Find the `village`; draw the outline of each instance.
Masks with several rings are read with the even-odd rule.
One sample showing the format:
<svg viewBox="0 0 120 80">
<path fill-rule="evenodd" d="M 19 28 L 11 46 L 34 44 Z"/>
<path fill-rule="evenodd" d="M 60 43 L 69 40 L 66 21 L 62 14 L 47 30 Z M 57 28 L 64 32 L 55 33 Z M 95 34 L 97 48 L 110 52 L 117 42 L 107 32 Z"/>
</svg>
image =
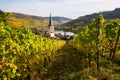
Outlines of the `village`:
<svg viewBox="0 0 120 80">
<path fill-rule="evenodd" d="M 72 39 L 73 39 L 73 38 L 75 34 L 71 32 L 61 31 L 59 31 L 55 30 L 54 25 L 52 23 L 52 18 L 51 14 L 50 14 L 48 26 L 47 25 L 48 29 L 47 31 L 37 31 L 36 28 L 33 28 L 31 27 L 32 32 L 38 35 L 41 34 L 45 36 L 46 37 L 50 37 L 52 39 L 59 39 L 68 41 Z"/>
</svg>

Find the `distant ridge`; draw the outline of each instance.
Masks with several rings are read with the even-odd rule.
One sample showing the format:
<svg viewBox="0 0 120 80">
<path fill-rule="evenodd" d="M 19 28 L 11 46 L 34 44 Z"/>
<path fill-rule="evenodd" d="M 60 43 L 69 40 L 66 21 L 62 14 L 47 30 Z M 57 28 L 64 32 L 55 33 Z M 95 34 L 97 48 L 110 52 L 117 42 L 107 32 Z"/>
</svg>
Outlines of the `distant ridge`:
<svg viewBox="0 0 120 80">
<path fill-rule="evenodd" d="M 103 14 L 104 18 L 112 19 L 116 18 L 120 18 L 120 8 L 117 8 L 112 11 L 106 11 L 102 12 L 98 13 L 94 13 L 90 15 L 82 16 L 84 17 L 78 17 L 81 18 L 88 18 L 89 19 L 94 18 L 100 14 L 101 13 Z"/>
<path fill-rule="evenodd" d="M 74 27 L 75 26 L 82 26 L 88 24 L 91 20 L 95 18 L 101 13 L 103 14 L 104 18 L 108 20 L 115 19 L 120 19 L 120 8 L 117 8 L 112 11 L 107 11 L 96 13 L 94 13 L 92 14 L 79 17 L 78 18 L 67 23 L 65 25 Z"/>
<path fill-rule="evenodd" d="M 55 16 L 51 18 L 53 19 L 52 20 L 56 21 L 61 24 L 66 23 L 73 20 L 73 19 L 68 18 L 64 17 L 61 17 Z M 48 19 L 50 17 L 45 17 Z"/>
</svg>

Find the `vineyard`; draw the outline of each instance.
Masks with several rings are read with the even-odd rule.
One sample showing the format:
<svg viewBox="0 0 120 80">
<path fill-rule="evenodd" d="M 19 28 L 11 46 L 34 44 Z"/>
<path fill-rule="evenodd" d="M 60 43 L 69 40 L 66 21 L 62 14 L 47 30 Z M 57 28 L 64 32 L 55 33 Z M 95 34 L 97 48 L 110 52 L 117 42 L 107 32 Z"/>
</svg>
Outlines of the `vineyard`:
<svg viewBox="0 0 120 80">
<path fill-rule="evenodd" d="M 19 28 L 15 28 L 8 25 L 7 24 L 4 19 L 6 19 L 7 14 L 3 15 L 5 16 L 0 16 L 0 69 L 0 80 L 40 80 L 38 79 L 47 80 L 99 80 L 119 80 L 120 78 L 120 38 L 119 40 L 120 34 L 120 22 L 119 20 L 109 21 L 111 22 L 106 22 L 101 14 L 88 25 L 84 27 L 83 28 L 80 33 L 74 36 L 74 39 L 70 40 L 68 44 L 66 44 L 66 42 L 62 40 L 53 39 L 46 37 L 42 35 L 36 35 L 27 27 L 23 26 Z"/>
<path fill-rule="evenodd" d="M 41 71 L 45 71 L 46 69 L 47 63 L 48 63 L 53 60 L 55 55 L 57 54 L 57 50 L 61 49 L 65 44 L 65 41 L 59 40 L 53 40 L 49 38 L 46 38 L 40 35 L 35 35 L 29 28 L 25 28 L 23 27 L 18 29 L 14 29 L 11 27 L 7 26 L 6 27 L 4 23 L 1 23 L 0 26 L 0 60 L 0 78 L 1 78 L 5 80 L 10 79 L 23 79 L 27 77 L 28 76 L 33 76 L 39 74 L 40 74 Z"/>
<path fill-rule="evenodd" d="M 120 38 L 119 40 L 120 34 L 120 20 L 116 20 L 108 22 L 105 22 L 104 18 L 103 17 L 101 13 L 97 18 L 92 21 L 89 25 L 84 27 L 82 31 L 77 35 L 74 37 L 75 38 L 68 43 L 73 46 L 73 47 L 79 51 L 80 55 L 80 56 L 84 56 L 84 61 L 87 68 L 85 68 L 89 70 L 88 76 L 94 73 L 94 77 L 96 77 L 101 80 L 119 80 L 120 78 L 117 71 L 115 73 L 114 70 L 120 70 L 119 63 L 120 65 Z M 87 75 L 86 77 L 85 75 L 86 79 L 88 79 Z M 116 73 L 118 75 L 113 75 Z M 106 76 L 104 79 L 103 76 Z M 117 65 L 117 67 L 114 66 Z M 113 79 L 111 78 L 114 77 Z M 92 78 L 91 80 L 93 80 Z M 114 64 L 115 63 L 117 64 Z M 88 69 L 89 68 L 91 69 Z M 96 70 L 93 70 L 94 69 Z"/>
<path fill-rule="evenodd" d="M 95 56 L 96 54 L 97 58 L 98 60 L 100 55 L 102 56 L 109 55 L 109 57 L 107 57 L 111 60 L 114 60 L 116 56 L 115 56 L 118 51 L 119 53 L 120 46 L 120 42 L 119 38 L 120 34 L 120 22 L 119 20 L 115 20 L 110 22 L 105 23 L 105 21 L 102 15 L 99 15 L 98 18 L 97 18 L 90 23 L 92 24 L 88 24 L 90 25 L 84 27 L 82 31 L 77 35 L 75 36 L 73 40 L 70 41 L 70 44 L 80 52 L 85 54 L 88 58 L 91 63 L 91 58 Z"/>
</svg>

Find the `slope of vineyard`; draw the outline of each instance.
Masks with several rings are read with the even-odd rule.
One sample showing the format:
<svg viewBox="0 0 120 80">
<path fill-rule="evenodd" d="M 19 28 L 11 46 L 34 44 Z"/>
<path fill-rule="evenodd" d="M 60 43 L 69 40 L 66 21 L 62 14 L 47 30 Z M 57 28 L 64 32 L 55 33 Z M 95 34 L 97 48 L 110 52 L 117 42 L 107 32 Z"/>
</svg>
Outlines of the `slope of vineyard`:
<svg viewBox="0 0 120 80">
<path fill-rule="evenodd" d="M 119 41 L 120 33 L 120 21 L 118 20 L 113 21 L 111 22 L 105 23 L 105 21 L 102 15 L 98 15 L 100 16 L 98 17 L 94 20 L 87 26 L 85 26 L 83 30 L 77 35 L 74 38 L 74 39 L 69 42 L 75 49 L 77 49 L 82 56 L 86 56 L 84 57 L 87 68 L 89 68 L 88 75 L 91 76 L 98 78 L 96 79 L 105 80 L 118 80 L 120 79 L 119 75 L 120 77 L 119 73 L 116 72 L 116 70 L 120 70 L 119 64 L 120 62 L 120 53 L 119 55 L 120 49 L 120 39 Z M 93 69 L 97 71 L 95 71 L 93 73 Z M 91 74 L 95 73 L 94 74 L 94 75 Z M 104 77 L 101 76 L 104 75 Z M 87 76 L 86 78 L 88 78 Z"/>
<path fill-rule="evenodd" d="M 49 38 L 46 38 L 40 35 L 36 35 L 32 33 L 32 31 L 28 28 L 23 27 L 18 29 L 15 29 L 11 27 L 6 25 L 2 22 L 0 24 L 0 73 L 0 79 L 5 79 L 3 80 L 12 79 L 23 79 L 27 77 L 27 76 L 31 76 L 31 77 L 39 75 L 40 73 L 41 72 L 46 70 L 46 66 L 49 61 L 53 60 L 55 55 L 56 55 L 57 51 L 58 50 L 62 48 L 65 44 L 65 41 L 59 40 L 53 40 Z"/>
</svg>

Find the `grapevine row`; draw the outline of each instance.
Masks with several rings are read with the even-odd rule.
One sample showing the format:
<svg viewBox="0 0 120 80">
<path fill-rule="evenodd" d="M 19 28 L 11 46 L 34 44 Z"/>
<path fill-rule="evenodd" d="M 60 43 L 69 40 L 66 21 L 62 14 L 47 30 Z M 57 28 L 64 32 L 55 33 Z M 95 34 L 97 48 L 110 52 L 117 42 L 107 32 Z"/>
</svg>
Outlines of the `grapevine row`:
<svg viewBox="0 0 120 80">
<path fill-rule="evenodd" d="M 120 34 L 120 21 L 118 20 L 117 20 L 106 22 L 105 21 L 102 15 L 103 14 L 101 14 L 88 25 L 84 27 L 82 31 L 74 37 L 74 39 L 69 42 L 72 46 L 78 50 L 79 50 L 79 52 L 85 56 L 87 57 L 85 58 L 89 60 L 88 61 L 89 65 L 91 65 L 91 61 L 95 60 L 97 64 L 97 69 L 99 72 L 99 58 L 103 57 L 105 55 L 110 59 L 112 60 L 115 59 L 116 55 L 115 57 L 116 52 L 120 51 L 120 42 L 119 38 Z"/>
<path fill-rule="evenodd" d="M 8 80 L 11 79 L 23 79 L 27 77 L 28 75 L 30 76 L 39 75 L 42 71 L 46 71 L 46 66 L 53 58 L 57 53 L 57 50 L 61 49 L 65 44 L 65 41 L 52 39 L 43 37 L 42 35 L 36 35 L 28 28 L 23 27 L 16 29 L 4 24 L 2 21 L 0 24 L 0 79 Z"/>
</svg>

